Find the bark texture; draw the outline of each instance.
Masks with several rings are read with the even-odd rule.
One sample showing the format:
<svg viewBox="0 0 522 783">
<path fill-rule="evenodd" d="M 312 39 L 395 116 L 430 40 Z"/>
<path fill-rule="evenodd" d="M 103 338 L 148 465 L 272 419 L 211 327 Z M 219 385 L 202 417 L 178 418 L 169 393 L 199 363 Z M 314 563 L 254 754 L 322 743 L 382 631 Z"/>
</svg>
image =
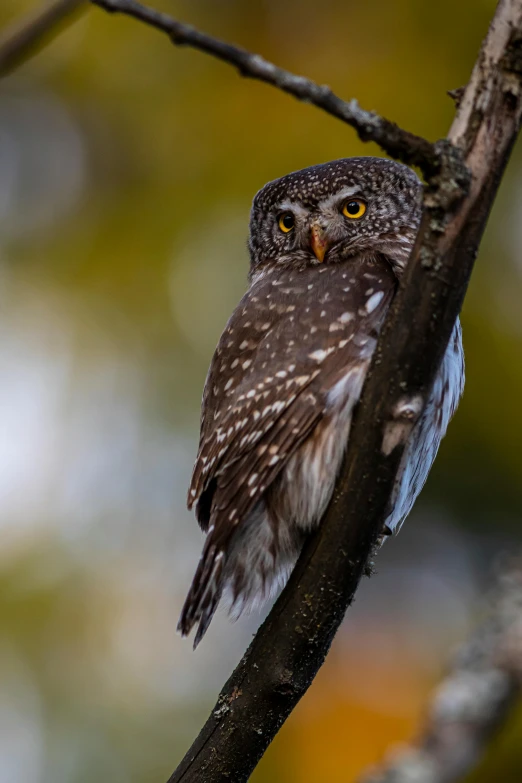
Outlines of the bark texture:
<svg viewBox="0 0 522 783">
<path fill-rule="evenodd" d="M 212 714 L 168 783 L 245 782 L 284 721 L 313 681 L 371 558 L 392 498 L 395 481 L 413 419 L 404 420 L 400 414 L 409 400 L 426 402 L 461 306 L 487 219 L 522 119 L 522 0 L 501 0 L 466 88 L 458 96 L 458 111 L 447 138 L 433 144 L 398 127 L 392 122 L 360 108 L 355 100 L 344 102 L 328 88 L 284 70 L 247 51 L 214 38 L 133 0 L 90 0 L 104 10 L 128 15 L 166 34 L 175 45 L 195 47 L 236 67 L 243 76 L 261 80 L 325 111 L 352 126 L 362 139 L 375 141 L 392 157 L 420 167 L 426 179 L 423 217 L 414 251 L 383 329 L 352 428 L 350 443 L 334 495 L 317 534 L 309 540 L 285 590 L 220 694 Z M 401 434 L 393 451 L 383 447 L 394 429 Z M 7 51 L 5 46 L 0 51 L 0 75 Z M 60 7 L 76 4 L 62 0 Z"/>
</svg>

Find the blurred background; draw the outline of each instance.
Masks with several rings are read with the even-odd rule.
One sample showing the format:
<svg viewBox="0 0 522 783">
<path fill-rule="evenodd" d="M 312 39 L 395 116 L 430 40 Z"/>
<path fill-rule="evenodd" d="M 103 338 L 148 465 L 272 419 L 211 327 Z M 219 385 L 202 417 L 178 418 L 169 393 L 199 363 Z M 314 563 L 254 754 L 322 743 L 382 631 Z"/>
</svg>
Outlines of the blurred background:
<svg viewBox="0 0 522 783">
<path fill-rule="evenodd" d="M 0 783 L 160 783 L 168 777 L 206 717 L 223 682 L 240 657 L 262 618 L 255 614 L 232 624 L 219 612 L 198 652 L 174 633 L 178 614 L 199 555 L 202 538 L 184 502 L 197 444 L 201 392 L 209 360 L 225 321 L 245 288 L 247 223 L 252 196 L 266 181 L 305 166 L 343 156 L 381 153 L 339 122 L 264 85 L 239 78 L 230 67 L 194 51 L 173 48 L 165 37 L 137 22 L 92 8 L 47 47 L 0 84 Z M 475 625 L 496 558 L 522 544 L 522 405 L 522 148 L 517 148 L 493 212 L 463 312 L 467 370 L 466 395 L 421 498 L 399 537 L 386 545 L 377 561 L 378 575 L 363 584 L 322 671 L 255 771 L 254 783 L 345 783 L 382 758 L 389 747 L 414 737 L 430 693 L 456 646 Z M 454 113 L 447 91 L 465 84 L 495 6 L 494 0 L 392 0 L 299 2 L 295 0 L 157 0 L 156 6 L 211 33 L 240 44 L 359 101 L 432 140 L 445 135 Z M 472 778 L 475 783 L 521 781 L 520 709 Z M 24 0 L 1 0 L 0 28 L 38 4 Z"/>
</svg>

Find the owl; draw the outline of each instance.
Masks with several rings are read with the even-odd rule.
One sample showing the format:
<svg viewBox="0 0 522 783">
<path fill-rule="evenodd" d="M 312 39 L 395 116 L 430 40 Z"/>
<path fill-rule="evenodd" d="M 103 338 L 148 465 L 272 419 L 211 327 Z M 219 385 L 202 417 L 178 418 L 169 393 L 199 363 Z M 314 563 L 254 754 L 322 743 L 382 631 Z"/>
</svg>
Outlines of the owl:
<svg viewBox="0 0 522 783">
<path fill-rule="evenodd" d="M 255 196 L 251 212 L 249 246 L 250 258 L 249 288 L 229 320 L 212 359 L 203 394 L 200 442 L 188 497 L 189 508 L 195 505 L 197 518 L 207 540 L 180 617 L 179 629 L 184 636 L 198 623 L 194 646 L 200 642 L 223 595 L 233 616 L 262 603 L 285 583 L 308 535 L 317 527 L 330 499 L 350 435 L 351 423 L 381 328 L 413 246 L 421 217 L 422 185 L 411 169 L 386 159 L 363 157 L 337 160 L 303 169 L 266 184 Z M 405 450 L 384 531 L 397 532 L 422 488 L 463 389 L 464 369 L 460 322 L 456 323 L 429 399 Z"/>
</svg>

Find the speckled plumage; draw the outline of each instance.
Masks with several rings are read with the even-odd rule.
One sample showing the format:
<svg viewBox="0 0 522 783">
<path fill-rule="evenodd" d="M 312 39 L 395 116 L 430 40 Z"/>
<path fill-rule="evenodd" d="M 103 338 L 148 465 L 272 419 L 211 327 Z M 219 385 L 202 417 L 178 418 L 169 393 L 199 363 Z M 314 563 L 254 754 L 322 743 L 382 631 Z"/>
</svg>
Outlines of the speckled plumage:
<svg viewBox="0 0 522 783">
<path fill-rule="evenodd" d="M 265 600 L 288 577 L 308 532 L 317 525 L 329 501 L 349 435 L 353 407 L 357 403 L 382 324 L 415 238 L 420 216 L 421 184 L 413 172 L 400 164 L 378 158 L 357 158 L 335 161 L 299 171 L 267 184 L 254 198 L 250 227 L 250 286 L 229 321 L 213 357 L 203 396 L 200 444 L 189 493 L 189 508 L 195 503 L 198 520 L 207 536 L 202 555 L 180 619 L 179 629 L 186 635 L 197 622 L 196 645 L 204 634 L 223 593 L 228 593 L 234 614 Z M 387 524 L 392 531 L 398 529 L 424 483 L 463 387 L 463 358 L 460 327 L 457 323 L 431 396 L 409 439 Z M 342 208 L 352 198 L 364 203 L 366 211 L 360 218 L 351 219 Z M 286 234 L 278 223 L 281 215 L 291 213 L 295 224 Z M 323 252 L 317 251 L 317 235 Z"/>
</svg>

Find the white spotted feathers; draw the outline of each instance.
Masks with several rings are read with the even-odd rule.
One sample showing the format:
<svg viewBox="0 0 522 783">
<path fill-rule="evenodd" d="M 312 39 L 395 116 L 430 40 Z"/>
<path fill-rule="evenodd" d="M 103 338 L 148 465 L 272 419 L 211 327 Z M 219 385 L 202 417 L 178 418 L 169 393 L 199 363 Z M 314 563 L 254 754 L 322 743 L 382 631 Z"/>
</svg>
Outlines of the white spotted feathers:
<svg viewBox="0 0 522 783">
<path fill-rule="evenodd" d="M 198 520 L 214 544 L 205 548 L 195 580 L 196 585 L 209 573 L 208 559 L 228 550 L 235 535 L 235 526 L 242 525 L 270 487 L 273 495 L 276 478 L 307 438 L 313 442 L 313 433 L 321 421 L 331 419 L 329 396 L 351 368 L 366 367 L 375 343 L 375 337 L 396 288 L 396 280 L 388 264 L 372 255 L 361 255 L 355 259 L 327 267 L 320 283 L 331 291 L 326 309 L 306 280 L 315 278 L 315 270 L 273 270 L 255 282 L 244 297 L 227 325 L 216 351 L 205 386 L 200 446 L 188 498 L 189 506 L 196 504 Z M 348 264 L 353 280 L 361 278 L 364 272 L 375 272 L 374 293 L 365 295 L 366 286 L 352 285 L 346 292 L 340 284 Z M 188 609 L 183 618 L 182 630 L 198 619 L 198 612 Z M 200 605 L 210 607 L 217 593 L 201 594 Z M 341 456 L 345 444 L 338 441 Z"/>
<path fill-rule="evenodd" d="M 206 537 L 203 552 L 180 617 L 179 628 L 185 636 L 197 624 L 194 646 L 201 640 L 222 596 L 234 615 L 261 604 L 287 580 L 309 532 L 318 525 L 332 494 L 349 436 L 354 407 L 359 398 L 379 333 L 416 238 L 420 218 L 422 185 L 409 168 L 385 159 L 355 158 L 335 161 L 293 173 L 267 184 L 254 198 L 250 227 L 250 286 L 228 322 L 212 360 L 203 395 L 200 443 L 188 497 Z M 423 485 L 462 391 L 464 372 L 460 327 L 457 323 L 432 393 L 424 400 L 405 398 L 385 434 L 382 449 L 388 454 L 399 442 L 406 444 L 386 529 L 398 530 Z M 355 220 L 345 208 L 351 198 L 365 206 Z"/>
</svg>

